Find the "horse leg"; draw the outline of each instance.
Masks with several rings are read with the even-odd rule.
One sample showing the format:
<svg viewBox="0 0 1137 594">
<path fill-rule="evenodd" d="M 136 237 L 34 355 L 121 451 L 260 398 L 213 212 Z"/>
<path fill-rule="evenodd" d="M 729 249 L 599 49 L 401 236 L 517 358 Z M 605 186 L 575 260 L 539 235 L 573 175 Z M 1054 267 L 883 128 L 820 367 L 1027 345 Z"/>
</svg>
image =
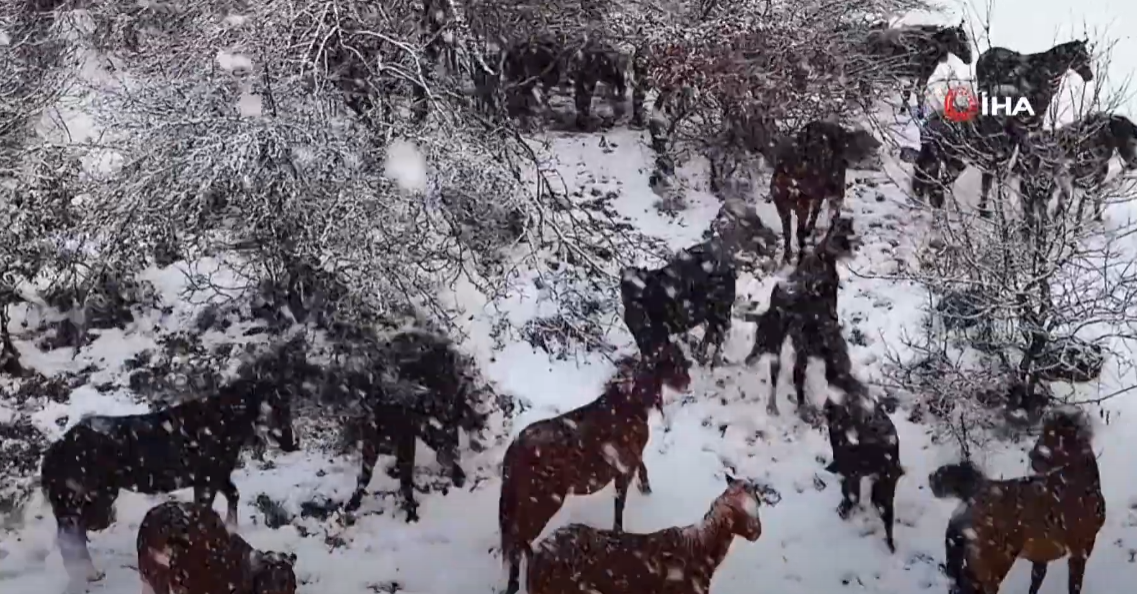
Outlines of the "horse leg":
<svg viewBox="0 0 1137 594">
<path fill-rule="evenodd" d="M 842 499 L 837 509 L 837 513 L 841 519 L 847 519 L 855 506 L 859 504 L 860 497 L 861 477 L 857 475 L 840 474 Z"/>
<path fill-rule="evenodd" d="M 616 493 L 614 513 L 614 524 L 613 531 L 618 532 L 623 532 L 623 518 L 629 489 L 633 474 L 631 473 L 622 473 L 617 475 L 615 479 Z"/>
<path fill-rule="evenodd" d="M 507 587 L 504 594 L 516 594 L 520 588 L 519 580 L 520 574 L 520 566 L 523 555 L 519 547 L 518 550 L 510 551 L 506 556 L 506 561 L 509 567 L 508 574 Z"/>
<path fill-rule="evenodd" d="M 1081 594 L 1083 583 L 1086 563 L 1094 547 L 1094 540 L 1090 540 L 1084 545 L 1080 551 L 1073 551 L 1068 560 L 1069 575 L 1068 582 L 1068 590 L 1069 594 Z"/>
<path fill-rule="evenodd" d="M 805 399 L 805 383 L 809 357 L 804 353 L 800 352 L 804 345 L 795 344 L 795 356 L 793 371 L 793 381 L 797 402 L 797 407 L 799 415 L 805 416 L 805 411 L 813 408 L 807 407 Z"/>
<path fill-rule="evenodd" d="M 83 583 L 100 581 L 105 577 L 105 573 L 95 569 L 87 544 L 88 540 L 87 530 L 76 520 L 65 519 L 58 521 L 57 536 L 57 543 L 70 582 L 75 586 L 81 588 Z"/>
<path fill-rule="evenodd" d="M 238 526 L 238 511 L 239 493 L 237 488 L 231 478 L 226 478 L 220 489 L 222 494 L 226 497 L 227 503 L 227 507 L 226 524 L 233 527 Z"/>
<path fill-rule="evenodd" d="M 1029 594 L 1038 594 L 1047 574 L 1048 568 L 1048 562 L 1032 562 L 1031 575 L 1031 581 L 1029 589 Z"/>
<path fill-rule="evenodd" d="M 364 436 L 362 447 L 362 457 L 360 474 L 357 480 L 357 486 L 352 496 L 346 505 L 345 510 L 350 512 L 359 508 L 367 487 L 372 480 L 374 469 L 378 459 L 378 449 L 373 436 Z"/>
<path fill-rule="evenodd" d="M 641 460 L 637 470 L 637 475 L 639 479 L 639 489 L 642 494 L 647 495 L 651 494 L 652 490 L 648 476 L 648 472 L 645 463 Z"/>
<path fill-rule="evenodd" d="M 799 263 L 806 253 L 806 242 L 811 232 L 811 227 L 809 223 L 810 201 L 799 201 L 796 206 L 797 226 L 796 230 L 798 247 L 799 251 L 797 257 Z"/>
<path fill-rule="evenodd" d="M 595 90 L 596 82 L 591 74 L 584 72 L 578 72 L 574 84 L 574 98 L 576 110 L 576 125 L 579 130 L 583 131 L 588 130 L 591 119 L 591 103 Z"/>
<path fill-rule="evenodd" d="M 770 386 L 771 386 L 767 408 L 767 413 L 775 416 L 779 415 L 777 396 L 777 387 L 781 369 L 780 357 L 780 353 L 774 353 L 774 357 L 771 360 L 769 365 L 770 379 Z"/>
<path fill-rule="evenodd" d="M 792 213 L 788 207 L 784 208 L 779 207 L 778 210 L 781 221 L 783 234 L 784 252 L 783 262 L 787 264 L 791 262 L 793 253 L 792 246 L 792 236 L 791 219 Z"/>
<path fill-rule="evenodd" d="M 400 490 L 403 500 L 403 508 L 407 515 L 406 519 L 408 523 L 418 522 L 419 518 L 417 511 L 418 506 L 414 493 L 414 476 L 416 445 L 416 434 L 412 431 L 406 431 L 398 437 L 396 445 L 396 466 L 399 474 Z"/>
<path fill-rule="evenodd" d="M 994 178 L 994 174 L 985 169 L 982 173 L 981 182 L 981 194 L 978 207 L 979 215 L 983 218 L 989 218 L 991 213 L 987 209 L 988 196 L 989 196 Z"/>
<path fill-rule="evenodd" d="M 886 543 L 892 553 L 896 552 L 894 537 L 894 524 L 895 512 L 894 503 L 897 484 L 899 479 L 890 475 L 883 475 L 877 477 L 872 486 L 870 495 L 872 502 L 880 514 L 885 527 Z"/>
</svg>

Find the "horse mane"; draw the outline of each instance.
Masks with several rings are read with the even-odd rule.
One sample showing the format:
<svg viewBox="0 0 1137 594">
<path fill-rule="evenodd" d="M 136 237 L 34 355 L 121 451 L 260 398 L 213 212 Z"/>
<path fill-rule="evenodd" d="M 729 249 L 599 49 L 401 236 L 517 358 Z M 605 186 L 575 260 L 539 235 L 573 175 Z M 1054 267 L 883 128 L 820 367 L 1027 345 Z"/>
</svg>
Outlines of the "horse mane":
<svg viewBox="0 0 1137 594">
<path fill-rule="evenodd" d="M 706 528 L 713 526 L 717 526 L 726 520 L 728 514 L 734 509 L 735 505 L 732 499 L 735 495 L 734 490 L 727 490 L 720 494 L 713 502 L 700 523 L 692 525 L 679 529 L 680 536 L 679 540 L 685 552 L 689 555 L 698 553 L 705 544 Z"/>
<path fill-rule="evenodd" d="M 1087 444 L 1091 444 L 1096 432 L 1092 419 L 1085 411 L 1071 406 L 1055 408 L 1047 414 L 1043 422 L 1043 430 L 1054 426 L 1056 430 L 1067 427 L 1073 429 L 1075 438 Z"/>
</svg>

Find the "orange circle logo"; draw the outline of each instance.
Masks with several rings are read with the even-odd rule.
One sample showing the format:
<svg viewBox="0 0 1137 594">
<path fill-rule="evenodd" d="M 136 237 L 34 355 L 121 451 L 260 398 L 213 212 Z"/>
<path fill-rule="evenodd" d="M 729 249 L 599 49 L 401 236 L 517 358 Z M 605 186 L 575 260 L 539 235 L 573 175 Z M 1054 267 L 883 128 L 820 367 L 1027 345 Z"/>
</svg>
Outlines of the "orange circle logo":
<svg viewBox="0 0 1137 594">
<path fill-rule="evenodd" d="M 944 104 L 944 115 L 947 120 L 954 122 L 966 122 L 975 118 L 979 111 L 979 103 L 976 97 L 972 91 L 964 87 L 953 87 L 946 93 Z"/>
</svg>

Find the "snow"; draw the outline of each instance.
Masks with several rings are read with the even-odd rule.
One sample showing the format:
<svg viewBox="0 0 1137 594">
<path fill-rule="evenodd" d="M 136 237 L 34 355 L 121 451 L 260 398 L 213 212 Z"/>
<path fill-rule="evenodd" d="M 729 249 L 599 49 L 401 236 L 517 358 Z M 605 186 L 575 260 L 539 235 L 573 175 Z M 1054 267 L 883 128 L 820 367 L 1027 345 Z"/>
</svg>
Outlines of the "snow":
<svg viewBox="0 0 1137 594">
<path fill-rule="evenodd" d="M 409 192 L 425 192 L 427 187 L 427 166 L 425 158 L 413 142 L 399 139 L 394 141 L 388 146 L 384 167 L 384 175 L 395 181 L 400 188 Z"/>
<path fill-rule="evenodd" d="M 713 371 L 695 367 L 688 395 L 666 394 L 666 419 L 654 414 L 645 460 L 655 492 L 647 497 L 632 489 L 626 509 L 625 528 L 639 533 L 698 522 L 725 487 L 722 471 L 770 483 L 784 495 L 779 505 L 759 509 L 764 533 L 756 543 L 737 541 L 715 576 L 715 594 L 749 594 L 757 590 L 793 594 L 850 590 L 886 594 L 947 589 L 936 564 L 942 561 L 944 529 L 958 504 L 930 496 L 926 476 L 940 464 L 957 459 L 953 446 L 934 443 L 927 426 L 909 422 L 903 409 L 892 415 L 899 434 L 904 475 L 897 492 L 897 554 L 888 554 L 877 512 L 863 509 L 845 523 L 835 515 L 840 489 L 818 460 L 831 457 L 827 437 L 795 420 L 787 407 L 781 418 L 766 415 L 766 362 L 749 369 L 736 363 Z M 500 558 L 488 552 L 499 543 L 496 515 L 501 459 L 507 441 L 480 453 L 465 452 L 462 463 L 471 479 L 467 488 L 419 495 L 421 522 L 405 524 L 396 499 L 376 492 L 394 490 L 394 481 L 378 471 L 354 526 L 299 517 L 300 504 L 318 495 L 345 502 L 354 489 L 359 460 L 311 452 L 275 453 L 271 469 L 250 464 L 233 475 L 241 494 L 239 533 L 258 549 L 296 553 L 300 593 L 377 591 L 394 582 L 411 594 L 495 593 L 505 585 Z M 925 215 L 906 209 L 906 197 L 893 180 L 907 181 L 909 167 L 890 158 L 882 172 L 850 172 L 849 179 L 866 178 L 877 185 L 858 184 L 845 200 L 864 243 L 843 270 L 838 313 L 848 329 L 861 328 L 866 345 L 850 344 L 856 374 L 872 384 L 889 350 L 900 350 L 905 333 L 915 332 L 924 297 L 914 286 L 887 279 L 928 237 Z M 655 211 L 656 196 L 647 186 L 652 157 L 640 132 L 618 129 L 599 135 L 551 135 L 549 152 L 569 188 L 620 190 L 615 209 L 675 250 L 698 241 L 720 205 L 705 189 L 705 163 L 698 160 L 682 165 L 679 175 L 689 187 L 687 210 L 674 220 Z M 175 310 L 143 317 L 125 330 L 106 330 L 73 359 L 70 349 L 41 353 L 25 342 L 17 345 L 25 363 L 50 375 L 94 365 L 100 369 L 89 384 L 73 391 L 67 404 L 50 403 L 32 417 L 36 426 L 56 437 L 86 414 L 129 414 L 147 411 L 122 387 L 103 394 L 91 386 L 122 378 L 122 364 L 140 351 L 155 347 L 154 335 L 183 327 L 202 306 L 177 299 L 183 272 L 171 267 L 148 275 Z M 614 368 L 599 355 L 555 362 L 523 342 L 492 351 L 485 299 L 467 284 L 457 284 L 451 297 L 470 311 L 468 348 L 491 380 L 532 406 L 513 421 L 512 431 L 595 399 Z M 1087 570 L 1085 591 L 1108 592 L 1131 573 L 1137 520 L 1137 434 L 1122 425 L 1133 401 L 1122 397 L 1103 406 L 1116 421 L 1097 432 L 1109 516 Z M 37 495 L 21 530 L 0 540 L 0 588 L 7 592 L 60 592 L 65 582 L 49 509 Z M 90 587 L 97 594 L 137 593 L 135 535 L 144 513 L 166 497 L 121 493 L 116 525 L 92 536 L 91 553 L 106 578 Z M 426 191 L 428 166 L 412 142 L 396 142 L 388 150 L 385 174 L 408 191 Z M 572 496 L 545 532 L 572 522 L 611 526 L 614 492 L 610 487 L 592 496 Z M 976 456 L 994 476 L 1018 476 L 1028 472 L 1023 445 L 996 443 Z M 263 525 L 252 503 L 264 492 L 298 518 L 276 530 Z M 742 300 L 763 309 L 780 272 L 763 278 L 742 277 L 737 288 Z M 726 343 L 726 359 L 738 363 L 749 353 L 755 325 L 736 320 Z M 1021 43 L 1010 37 L 999 42 L 1026 51 L 1046 48 L 1049 31 L 1015 22 L 1015 33 L 1037 35 Z M 501 305 L 518 325 L 540 311 L 527 292 Z M 1109 368 L 1104 384 L 1085 390 L 1088 398 L 1137 381 L 1132 374 Z M 1066 592 L 1066 564 L 1053 565 L 1040 594 Z M 1018 563 L 1002 587 L 1006 593 L 1027 590 L 1028 564 Z M 252 67 L 246 58 L 221 51 L 217 60 L 223 68 Z M 777 228 L 775 213 L 762 192 L 754 198 L 766 223 Z M 790 396 L 790 366 L 785 364 L 779 383 L 781 404 Z M 977 192 L 977 174 L 970 170 L 959 182 L 960 192 Z M 610 336 L 626 350 L 633 347 L 619 323 Z M 419 469 L 436 468 L 432 453 L 420 448 Z M 825 387 L 815 368 L 810 375 L 810 393 Z M 1131 216 L 1126 205 L 1112 206 L 1106 216 Z M 1038 20 L 1045 11 L 1010 2 Z M 917 136 L 913 125 L 902 130 L 911 144 Z M 191 494 L 180 490 L 173 497 L 187 501 Z"/>
<path fill-rule="evenodd" d="M 216 59 L 218 66 L 227 71 L 237 73 L 247 72 L 251 71 L 253 66 L 250 58 L 244 55 L 230 52 L 225 50 L 219 50 L 217 54 Z"/>
</svg>

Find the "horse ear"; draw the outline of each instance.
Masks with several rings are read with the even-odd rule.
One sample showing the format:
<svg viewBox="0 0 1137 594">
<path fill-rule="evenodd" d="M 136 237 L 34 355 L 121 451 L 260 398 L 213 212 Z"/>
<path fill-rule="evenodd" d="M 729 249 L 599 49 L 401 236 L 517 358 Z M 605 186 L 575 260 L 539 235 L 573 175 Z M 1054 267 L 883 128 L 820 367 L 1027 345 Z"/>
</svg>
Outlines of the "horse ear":
<svg viewBox="0 0 1137 594">
<path fill-rule="evenodd" d="M 725 476 L 728 487 L 731 487 L 737 484 L 738 480 L 734 477 L 728 473 Z"/>
<path fill-rule="evenodd" d="M 295 564 L 297 560 L 297 555 L 294 553 L 288 553 L 286 556 L 287 562 L 288 560 L 289 565 L 295 565 Z"/>
</svg>

